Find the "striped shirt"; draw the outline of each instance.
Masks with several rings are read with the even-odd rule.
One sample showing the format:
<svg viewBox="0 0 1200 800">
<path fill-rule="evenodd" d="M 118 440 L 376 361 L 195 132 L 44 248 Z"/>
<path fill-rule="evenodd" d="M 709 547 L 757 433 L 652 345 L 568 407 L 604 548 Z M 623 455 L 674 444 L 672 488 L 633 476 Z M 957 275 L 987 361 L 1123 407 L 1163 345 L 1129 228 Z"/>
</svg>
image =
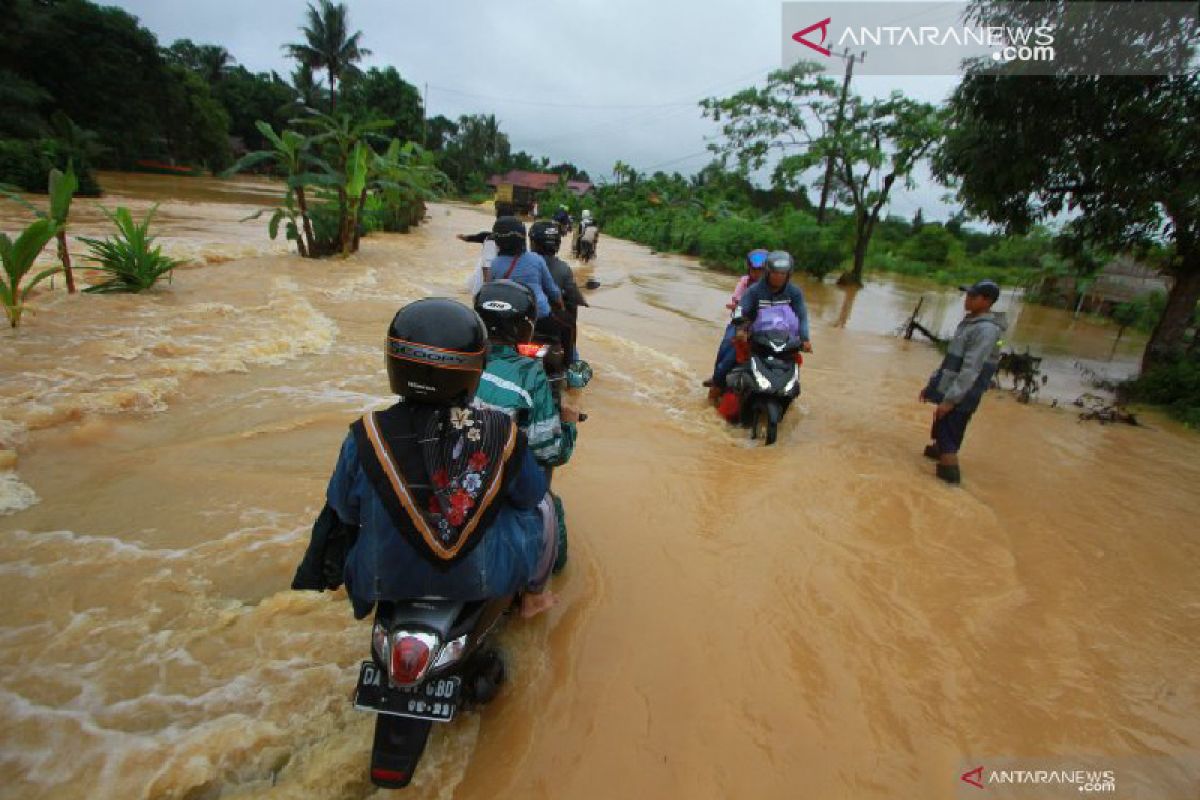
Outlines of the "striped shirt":
<svg viewBox="0 0 1200 800">
<path fill-rule="evenodd" d="M 539 360 L 520 355 L 512 346 L 492 346 L 489 353 L 487 365 L 476 393 L 474 404 L 479 407 L 501 410 L 513 417 L 522 431 L 527 434 L 529 447 L 539 463 L 554 465 L 562 464 L 570 454 L 564 444 L 563 429 L 546 374 Z"/>
</svg>

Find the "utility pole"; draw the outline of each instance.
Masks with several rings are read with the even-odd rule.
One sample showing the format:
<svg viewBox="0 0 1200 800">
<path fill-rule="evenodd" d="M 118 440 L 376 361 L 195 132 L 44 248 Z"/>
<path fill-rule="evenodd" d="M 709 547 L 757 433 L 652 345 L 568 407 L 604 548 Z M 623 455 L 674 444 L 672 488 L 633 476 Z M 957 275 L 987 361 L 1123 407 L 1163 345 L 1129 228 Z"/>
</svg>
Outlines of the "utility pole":
<svg viewBox="0 0 1200 800">
<path fill-rule="evenodd" d="M 428 122 L 428 83 L 424 83 L 424 96 L 422 108 L 422 147 L 428 148 L 427 124 Z"/>
<path fill-rule="evenodd" d="M 846 70 L 838 107 L 834 131 L 835 138 L 840 135 L 846 102 L 854 64 L 865 60 L 865 51 L 857 55 L 850 55 L 848 48 L 839 57 L 846 59 Z M 827 164 L 817 217 L 818 224 L 823 225 L 834 168 L 834 158 L 832 154 L 827 157 Z"/>
</svg>

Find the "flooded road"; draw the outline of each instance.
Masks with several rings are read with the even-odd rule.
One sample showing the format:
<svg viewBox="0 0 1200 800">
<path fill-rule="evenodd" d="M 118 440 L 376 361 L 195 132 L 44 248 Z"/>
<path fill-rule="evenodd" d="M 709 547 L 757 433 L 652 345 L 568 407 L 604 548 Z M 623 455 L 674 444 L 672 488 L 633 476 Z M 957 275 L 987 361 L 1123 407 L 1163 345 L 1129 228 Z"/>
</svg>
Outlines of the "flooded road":
<svg viewBox="0 0 1200 800">
<path fill-rule="evenodd" d="M 808 284 L 815 351 L 804 366 L 804 390 L 773 448 L 756 447 L 706 407 L 703 390 L 734 278 L 607 238 L 593 267 L 577 271 L 602 281 L 584 312 L 581 350 L 597 372 L 580 403 L 589 414 L 575 459 L 555 477 L 567 508 L 572 561 L 555 583 L 561 602 L 549 615 L 511 625 L 503 636 L 513 678 L 494 705 L 437 730 L 409 795 L 418 798 L 806 797 L 961 797 L 959 774 L 975 765 L 1014 759 L 1116 768 L 1120 797 L 1194 797 L 1200 794 L 1200 582 L 1200 438 L 1153 414 L 1149 429 L 1080 424 L 1069 411 L 988 396 L 963 449 L 964 488 L 940 486 L 922 456 L 930 410 L 914 400 L 939 355 L 928 345 L 887 336 L 915 306 L 919 283 L 872 283 L 847 304 L 841 290 Z M 158 202 L 163 249 L 197 264 L 146 297 L 36 295 L 23 328 L 6 337 L 0 380 L 0 478 L 0 599 L 9 611 L 0 629 L 0 780 L 5 796 L 28 798 L 384 797 L 366 782 L 372 722 L 348 704 L 370 626 L 353 621 L 344 596 L 287 591 L 347 426 L 365 410 L 387 404 L 382 335 L 399 305 L 427 294 L 459 294 L 478 250 L 452 238 L 489 224 L 478 210 L 435 204 L 429 223 L 410 235 L 371 235 L 356 258 L 311 262 L 285 253 L 259 223 L 240 224 L 272 191 L 265 184 L 104 175 L 109 206 Z M 1075 360 L 1107 361 L 1113 331 L 1052 312 L 1006 298 L 1012 344 L 1044 352 L 1065 397 Z M 925 289 L 931 324 L 946 330 L 958 319 L 954 295 Z M 89 201 L 80 201 L 75 234 L 103 228 Z M 1136 341 L 1118 348 L 1114 368 L 1137 361 Z M 8 231 L 21 213 L 4 204 L 0 219 Z"/>
</svg>

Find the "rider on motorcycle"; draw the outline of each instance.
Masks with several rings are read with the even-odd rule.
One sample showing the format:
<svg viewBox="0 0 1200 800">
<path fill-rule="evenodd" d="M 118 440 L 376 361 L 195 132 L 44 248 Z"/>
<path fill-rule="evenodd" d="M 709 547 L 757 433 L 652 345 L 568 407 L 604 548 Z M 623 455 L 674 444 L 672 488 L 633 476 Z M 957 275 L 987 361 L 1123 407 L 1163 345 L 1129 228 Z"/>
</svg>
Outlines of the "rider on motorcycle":
<svg viewBox="0 0 1200 800">
<path fill-rule="evenodd" d="M 545 260 L 553 278 L 563 293 L 564 309 L 556 314 L 570 329 L 570 343 L 564 341 L 564 349 L 570 362 L 577 360 L 575 345 L 577 335 L 578 307 L 589 305 L 576 284 L 573 272 L 568 263 L 556 256 L 562 243 L 558 227 L 549 221 L 537 221 L 530 227 L 529 236 L 531 249 Z"/>
<path fill-rule="evenodd" d="M 470 406 L 488 360 L 486 327 L 474 312 L 453 300 L 432 297 L 402 307 L 389 326 L 385 352 L 390 388 L 399 398 L 390 408 L 369 414 L 350 427 L 326 493 L 326 505 L 313 529 L 313 538 L 293 582 L 293 589 L 334 589 L 344 580 L 357 619 L 365 617 L 376 603 L 432 596 L 461 601 L 479 600 L 524 591 L 542 591 L 547 576 L 539 573 L 556 544 L 546 531 L 538 505 L 547 495 L 547 482 L 524 435 L 506 413 Z M 532 604 L 544 603 L 544 598 L 530 598 Z"/>
<path fill-rule="evenodd" d="M 719 346 L 714 366 L 713 377 L 704 381 L 703 385 L 710 388 L 710 399 L 716 399 L 720 394 L 721 386 L 717 381 L 716 374 L 726 375 L 736 362 L 736 353 L 733 342 L 738 327 L 731 317 Z M 747 273 L 740 278 L 730 299 L 725 307 L 731 311 L 737 309 L 741 298 L 749 288 L 760 280 L 769 254 L 765 249 L 755 249 L 746 256 L 746 267 Z"/>
<path fill-rule="evenodd" d="M 558 210 L 554 213 L 553 218 L 559 229 L 561 234 L 570 230 L 572 220 L 567 205 L 559 205 Z"/>
<path fill-rule="evenodd" d="M 574 423 L 562 423 L 545 371 L 537 359 L 520 355 L 516 347 L 529 342 L 533 335 L 536 311 L 533 293 L 526 286 L 507 280 L 498 280 L 484 286 L 475 299 L 475 310 L 483 320 L 489 335 L 488 362 L 475 396 L 476 407 L 500 410 L 516 420 L 539 464 L 546 466 L 560 466 L 569 460 L 574 446 L 575 434 Z"/>
<path fill-rule="evenodd" d="M 734 340 L 745 340 L 749 334 L 765 325 L 781 324 L 793 328 L 804 352 L 811 352 L 806 304 L 801 289 L 790 281 L 794 268 L 794 262 L 791 255 L 785 251 L 774 251 L 768 254 L 765 266 L 765 277 L 749 287 L 742 297 L 735 312 L 735 319 L 738 329 Z M 714 386 L 723 387 L 727 376 L 735 364 L 728 361 L 719 363 L 713 377 Z"/>
<path fill-rule="evenodd" d="M 579 226 L 573 241 L 573 254 L 576 258 L 581 256 L 581 243 L 586 240 L 591 244 L 591 255 L 593 259 L 597 255 L 599 228 L 589 209 L 583 209 Z"/>
</svg>

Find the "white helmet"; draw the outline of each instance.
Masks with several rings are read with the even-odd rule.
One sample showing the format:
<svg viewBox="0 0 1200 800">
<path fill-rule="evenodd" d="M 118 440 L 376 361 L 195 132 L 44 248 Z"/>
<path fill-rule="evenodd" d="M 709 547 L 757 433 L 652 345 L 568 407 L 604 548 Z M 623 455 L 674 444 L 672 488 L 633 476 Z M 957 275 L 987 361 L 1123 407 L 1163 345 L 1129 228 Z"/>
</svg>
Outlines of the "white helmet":
<svg viewBox="0 0 1200 800">
<path fill-rule="evenodd" d="M 582 219 L 591 219 L 591 214 L 590 210 L 586 209 L 585 208 L 582 212 Z"/>
</svg>

